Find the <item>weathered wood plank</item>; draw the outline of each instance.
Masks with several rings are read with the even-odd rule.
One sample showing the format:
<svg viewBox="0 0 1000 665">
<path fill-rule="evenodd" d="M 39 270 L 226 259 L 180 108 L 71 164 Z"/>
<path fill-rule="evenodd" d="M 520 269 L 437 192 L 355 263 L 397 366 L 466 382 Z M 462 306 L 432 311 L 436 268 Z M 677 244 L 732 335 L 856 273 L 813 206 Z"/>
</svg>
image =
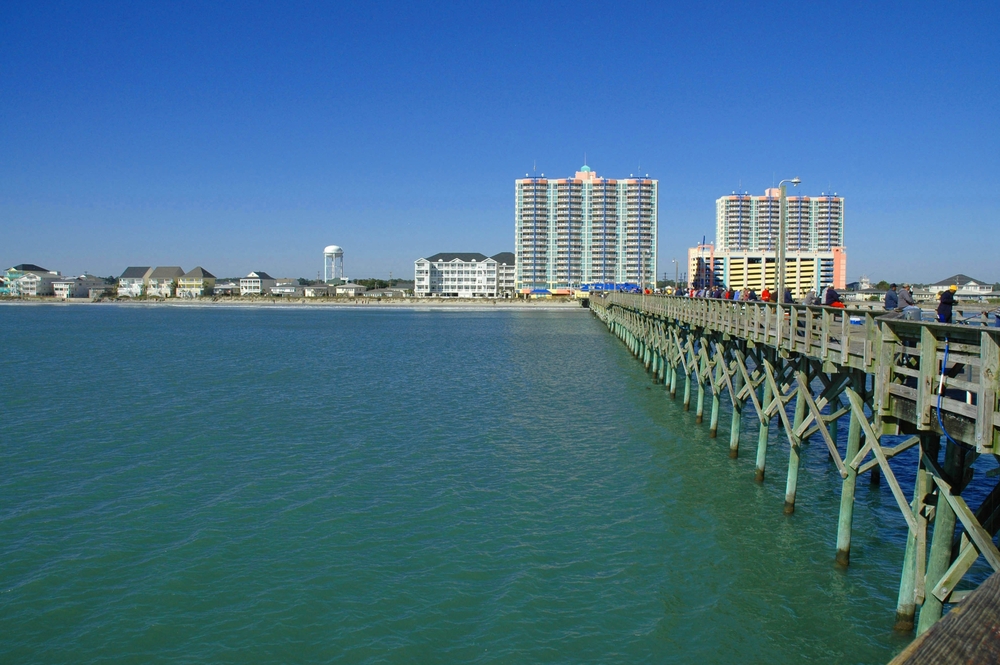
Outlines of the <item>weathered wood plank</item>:
<svg viewBox="0 0 1000 665">
<path fill-rule="evenodd" d="M 954 608 L 939 622 L 907 647 L 891 661 L 890 665 L 967 665 L 973 663 L 1000 663 L 1000 575 L 994 574 L 966 598 L 962 604 Z"/>
</svg>

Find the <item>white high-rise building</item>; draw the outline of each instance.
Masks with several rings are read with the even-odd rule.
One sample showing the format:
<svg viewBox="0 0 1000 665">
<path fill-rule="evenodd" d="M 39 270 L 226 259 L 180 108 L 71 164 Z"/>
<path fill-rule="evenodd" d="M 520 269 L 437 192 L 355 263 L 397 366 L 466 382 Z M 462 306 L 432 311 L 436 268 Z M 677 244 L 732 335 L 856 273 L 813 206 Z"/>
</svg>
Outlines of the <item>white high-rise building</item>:
<svg viewBox="0 0 1000 665">
<path fill-rule="evenodd" d="M 655 283 L 658 211 L 658 181 L 647 177 L 620 179 L 601 178 L 585 164 L 572 178 L 556 179 L 529 177 L 515 181 L 515 216 L 516 288 L 520 290 L 575 288 L 585 284 L 612 283 L 632 283 L 651 288 Z"/>
</svg>

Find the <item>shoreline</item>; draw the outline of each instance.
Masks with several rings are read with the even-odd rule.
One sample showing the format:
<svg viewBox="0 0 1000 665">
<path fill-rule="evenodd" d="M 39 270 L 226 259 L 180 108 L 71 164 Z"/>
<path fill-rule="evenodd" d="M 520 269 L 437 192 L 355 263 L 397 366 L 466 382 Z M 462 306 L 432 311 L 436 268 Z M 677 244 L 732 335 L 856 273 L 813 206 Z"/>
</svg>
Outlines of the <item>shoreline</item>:
<svg viewBox="0 0 1000 665">
<path fill-rule="evenodd" d="M 29 299 L 0 298 L 0 305 L 15 306 L 109 306 L 132 307 L 216 307 L 243 308 L 371 308 L 437 310 L 467 310 L 472 309 L 484 311 L 509 310 L 574 310 L 587 311 L 576 299 L 554 301 L 550 300 L 489 299 L 439 299 L 423 298 L 387 299 L 346 298 L 342 300 L 296 298 L 292 299 L 270 298 L 241 299 L 231 298 L 216 300 L 210 299 L 187 299 L 173 298 L 165 300 L 115 300 L 61 299 L 41 297 Z"/>
</svg>

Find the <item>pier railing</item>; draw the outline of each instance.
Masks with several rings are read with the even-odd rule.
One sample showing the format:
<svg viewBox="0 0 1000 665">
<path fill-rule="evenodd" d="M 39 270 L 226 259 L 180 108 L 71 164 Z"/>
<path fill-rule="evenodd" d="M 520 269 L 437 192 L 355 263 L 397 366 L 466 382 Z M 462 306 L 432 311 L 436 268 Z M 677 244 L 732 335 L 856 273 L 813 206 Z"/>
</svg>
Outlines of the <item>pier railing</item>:
<svg viewBox="0 0 1000 665">
<path fill-rule="evenodd" d="M 1000 554 L 993 540 L 1000 528 L 1000 486 L 988 477 L 979 477 L 976 495 L 985 497 L 977 508 L 969 507 L 962 495 L 974 477 L 973 464 L 980 455 L 1000 453 L 1000 328 L 906 320 L 873 308 L 844 308 L 613 293 L 592 296 L 590 309 L 631 349 L 657 381 L 665 384 L 673 398 L 682 382 L 685 410 L 697 392 L 696 422 L 702 422 L 706 398 L 711 397 L 710 436 L 717 435 L 721 396 L 727 396 L 731 404 L 730 456 L 739 456 L 742 411 L 751 402 L 759 424 L 755 479 L 764 482 L 770 423 L 776 417 L 789 446 L 784 512 L 794 513 L 801 448 L 812 436 L 821 439 L 843 479 L 835 561 L 849 565 L 855 486 L 859 475 L 869 473 L 874 483 L 884 476 L 909 531 L 897 605 L 896 629 L 911 630 L 919 606 L 918 632 L 924 632 L 941 617 L 945 603 L 959 603 L 970 591 L 955 589 L 980 556 L 996 571 L 1000 569 Z M 913 487 L 903 489 L 891 462 L 916 458 Z M 847 420 L 846 446 L 837 438 L 839 423 Z M 895 459 L 916 446 L 919 454 Z"/>
<path fill-rule="evenodd" d="M 798 354 L 843 368 L 860 370 L 876 376 L 876 401 L 880 415 L 913 423 L 917 430 L 934 431 L 975 447 L 978 453 L 992 452 L 1000 441 L 1000 412 L 996 406 L 1000 388 L 1000 328 L 971 325 L 946 324 L 881 317 L 885 311 L 814 306 L 613 293 L 602 298 L 595 298 L 596 304 L 614 305 L 680 322 L 700 330 L 741 339 L 753 344 L 768 346 L 785 355 Z M 946 352 L 952 369 L 941 373 L 941 366 Z M 943 428 L 935 420 L 939 394 Z"/>
</svg>

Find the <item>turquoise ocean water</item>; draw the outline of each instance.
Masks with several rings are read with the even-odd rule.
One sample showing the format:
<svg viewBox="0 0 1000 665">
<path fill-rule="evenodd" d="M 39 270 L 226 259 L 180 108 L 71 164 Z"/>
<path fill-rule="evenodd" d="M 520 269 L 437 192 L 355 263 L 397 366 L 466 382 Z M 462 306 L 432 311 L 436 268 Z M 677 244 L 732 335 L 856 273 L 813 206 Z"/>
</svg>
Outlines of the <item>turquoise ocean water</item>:
<svg viewBox="0 0 1000 665">
<path fill-rule="evenodd" d="M 887 489 L 859 485 L 852 567 L 845 573 L 832 567 L 840 478 L 817 443 L 806 451 L 796 515 L 782 516 L 785 454 L 774 444 L 765 485 L 752 482 L 756 428 L 748 412 L 741 459 L 728 460 L 728 410 L 715 440 L 651 380 L 618 340 L 586 311 L 426 311 L 319 308 L 2 307 L 0 441 L 0 662 L 6 663 L 333 663 L 475 662 L 480 663 L 884 663 L 908 641 L 891 633 L 905 529 Z"/>
</svg>

